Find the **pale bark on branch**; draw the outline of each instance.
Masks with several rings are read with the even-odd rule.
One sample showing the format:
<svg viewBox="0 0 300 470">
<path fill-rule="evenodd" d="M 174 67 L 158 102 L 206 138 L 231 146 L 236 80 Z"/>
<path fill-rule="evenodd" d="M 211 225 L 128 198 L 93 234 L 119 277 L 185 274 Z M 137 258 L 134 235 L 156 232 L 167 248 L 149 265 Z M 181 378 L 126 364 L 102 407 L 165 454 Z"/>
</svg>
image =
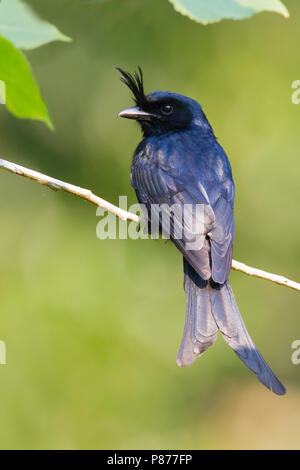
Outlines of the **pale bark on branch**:
<svg viewBox="0 0 300 470">
<path fill-rule="evenodd" d="M 90 190 L 82 188 L 48 176 L 27 168 L 21 166 L 3 159 L 0 159 L 0 168 L 1 168 L 11 173 L 26 177 L 39 183 L 45 185 L 54 190 L 62 190 L 84 199 L 112 213 L 122 220 L 129 220 L 138 223 L 140 218 L 137 215 L 124 210 L 93 194 Z M 282 276 L 266 272 L 259 269 L 248 266 L 246 264 L 233 260 L 232 263 L 232 268 L 245 274 L 270 281 L 279 285 L 288 287 L 296 291 L 300 291 L 300 284 L 294 281 L 288 279 Z"/>
</svg>

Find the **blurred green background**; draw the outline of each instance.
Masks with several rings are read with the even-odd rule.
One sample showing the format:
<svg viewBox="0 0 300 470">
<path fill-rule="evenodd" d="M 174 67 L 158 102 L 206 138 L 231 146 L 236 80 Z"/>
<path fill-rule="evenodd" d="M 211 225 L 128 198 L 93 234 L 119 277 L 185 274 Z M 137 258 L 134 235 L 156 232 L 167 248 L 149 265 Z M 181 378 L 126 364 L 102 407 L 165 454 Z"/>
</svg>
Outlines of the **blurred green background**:
<svg viewBox="0 0 300 470">
<path fill-rule="evenodd" d="M 1 172 L 0 290 L 1 294 L 0 338 L 7 345 L 7 365 L 0 367 L 0 448 L 23 449 L 136 449 L 299 448 L 300 394 L 300 367 L 291 363 L 291 343 L 299 337 L 299 296 L 293 291 L 233 272 L 231 282 L 247 326 L 263 355 L 288 388 L 286 397 L 277 397 L 263 387 L 238 359 L 222 339 L 191 367 L 180 370 L 175 361 L 184 323 L 185 298 L 182 286 L 182 259 L 169 242 L 146 240 L 97 240 L 95 232 L 98 219 L 94 206 L 64 193 L 57 193 L 24 179 Z M 136 201 L 129 179 L 130 158 L 140 137 L 136 124 L 115 119 L 118 112 L 132 102 L 127 88 L 120 84 L 115 65 L 133 71 L 139 63 L 144 70 L 146 91 L 171 90 L 185 94 L 199 100 L 231 160 L 237 190 L 235 259 L 300 281 L 299 214 L 299 125 L 300 107 L 291 103 L 292 82 L 300 77 L 300 6 L 297 0 L 285 1 L 292 15 L 288 21 L 276 14 L 266 13 L 242 22 L 228 21 L 205 27 L 179 15 L 166 0 L 43 0 L 30 0 L 36 11 L 74 39 L 72 44 L 55 43 L 27 53 L 56 127 L 55 134 L 39 123 L 14 119 L 1 105 L 1 157 L 90 189 L 115 204 L 119 195 L 128 195 L 130 204 Z"/>
</svg>

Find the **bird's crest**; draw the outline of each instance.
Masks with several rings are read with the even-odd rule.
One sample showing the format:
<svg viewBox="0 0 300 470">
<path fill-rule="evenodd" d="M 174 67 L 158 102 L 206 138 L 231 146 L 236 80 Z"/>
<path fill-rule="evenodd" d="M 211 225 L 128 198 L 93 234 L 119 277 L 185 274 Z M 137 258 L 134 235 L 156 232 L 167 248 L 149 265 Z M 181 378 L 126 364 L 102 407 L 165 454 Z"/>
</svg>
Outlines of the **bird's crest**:
<svg viewBox="0 0 300 470">
<path fill-rule="evenodd" d="M 147 102 L 146 97 L 144 92 L 143 75 L 141 68 L 138 65 L 138 71 L 131 74 L 125 71 L 120 68 L 115 68 L 122 74 L 121 80 L 131 91 L 133 95 L 135 103 L 138 107 L 142 108 Z"/>
</svg>

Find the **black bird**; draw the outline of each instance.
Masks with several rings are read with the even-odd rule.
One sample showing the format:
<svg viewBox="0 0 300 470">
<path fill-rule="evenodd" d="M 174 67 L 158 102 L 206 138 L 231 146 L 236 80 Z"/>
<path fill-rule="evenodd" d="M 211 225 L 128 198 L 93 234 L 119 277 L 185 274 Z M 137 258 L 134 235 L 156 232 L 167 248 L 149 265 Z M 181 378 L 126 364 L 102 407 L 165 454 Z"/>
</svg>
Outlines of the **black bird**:
<svg viewBox="0 0 300 470">
<path fill-rule="evenodd" d="M 159 91 L 145 95 L 141 68 L 133 75 L 118 68 L 122 76 L 121 80 L 127 85 L 133 94 L 135 106 L 121 111 L 118 116 L 136 120 L 141 127 L 143 138 L 135 151 L 131 168 L 131 182 L 139 201 L 146 209 L 148 224 L 152 224 L 155 218 L 160 230 L 164 233 L 163 217 L 169 210 L 170 222 L 170 238 L 183 255 L 184 269 L 184 286 L 187 298 L 186 305 L 186 317 L 183 336 L 177 359 L 178 366 L 188 366 L 210 346 L 214 343 L 220 330 L 224 339 L 237 355 L 265 386 L 280 396 L 286 392 L 285 388 L 269 367 L 257 349 L 248 332 L 242 319 L 228 280 L 232 262 L 232 250 L 234 238 L 234 200 L 235 194 L 230 163 L 223 149 L 218 142 L 210 125 L 199 103 L 185 96 L 175 93 Z M 196 207 L 202 208 L 202 217 L 197 229 Z M 169 209 L 174 205 L 182 209 L 183 218 Z M 159 213 L 157 207 L 163 204 L 163 209 Z M 180 237 L 175 235 L 181 233 Z"/>
</svg>

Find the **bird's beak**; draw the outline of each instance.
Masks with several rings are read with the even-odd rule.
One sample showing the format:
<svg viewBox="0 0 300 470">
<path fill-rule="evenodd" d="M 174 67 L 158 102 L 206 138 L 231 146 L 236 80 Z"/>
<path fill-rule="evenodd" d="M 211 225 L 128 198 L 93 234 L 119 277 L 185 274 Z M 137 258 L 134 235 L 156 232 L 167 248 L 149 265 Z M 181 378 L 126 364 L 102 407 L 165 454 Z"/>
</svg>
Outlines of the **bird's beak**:
<svg viewBox="0 0 300 470">
<path fill-rule="evenodd" d="M 125 109 L 118 114 L 118 117 L 121 117 L 129 119 L 141 120 L 145 120 L 150 119 L 153 117 L 155 117 L 153 114 L 146 112 L 142 110 L 137 107 L 133 107 Z"/>
</svg>

